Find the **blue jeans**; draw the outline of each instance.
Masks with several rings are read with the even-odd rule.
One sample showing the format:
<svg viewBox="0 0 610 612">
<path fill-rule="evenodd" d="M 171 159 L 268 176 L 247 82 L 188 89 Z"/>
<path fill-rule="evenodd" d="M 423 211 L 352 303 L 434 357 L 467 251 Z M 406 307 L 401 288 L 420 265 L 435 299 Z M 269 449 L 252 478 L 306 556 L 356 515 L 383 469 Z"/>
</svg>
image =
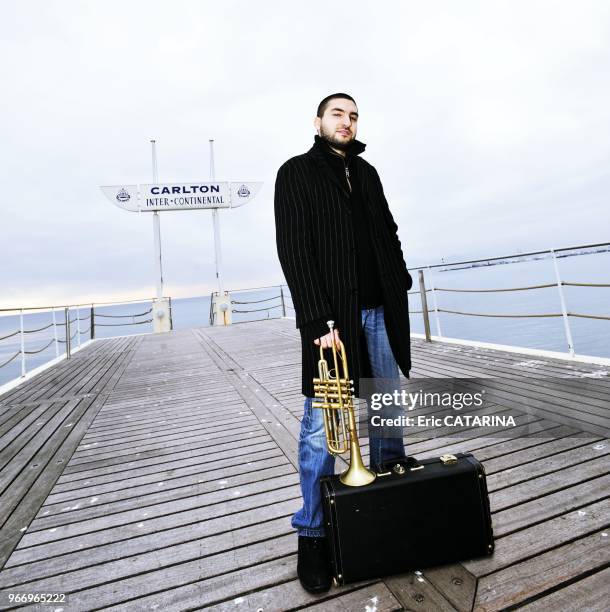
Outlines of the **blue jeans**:
<svg viewBox="0 0 610 612">
<path fill-rule="evenodd" d="M 291 525 L 297 529 L 298 535 L 314 537 L 325 536 L 319 479 L 323 476 L 334 474 L 335 457 L 327 449 L 322 410 L 311 407 L 312 398 L 306 396 L 299 440 L 299 468 L 303 507 L 293 515 Z M 367 349 L 373 378 L 399 379 L 399 371 L 390 346 L 385 326 L 383 305 L 372 309 L 362 309 L 362 326 L 366 341 Z M 380 462 L 405 455 L 403 438 L 395 437 L 375 437 L 369 436 L 370 468 L 377 472 Z M 366 405 L 370 417 L 370 403 Z M 384 414 L 383 408 L 378 414 Z"/>
</svg>

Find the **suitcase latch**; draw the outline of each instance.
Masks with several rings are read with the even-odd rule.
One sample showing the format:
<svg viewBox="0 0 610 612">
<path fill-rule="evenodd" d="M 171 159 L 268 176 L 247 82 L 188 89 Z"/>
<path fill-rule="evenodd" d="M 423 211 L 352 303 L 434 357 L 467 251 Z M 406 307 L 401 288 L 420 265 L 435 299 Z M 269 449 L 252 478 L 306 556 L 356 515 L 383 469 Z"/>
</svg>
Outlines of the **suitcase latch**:
<svg viewBox="0 0 610 612">
<path fill-rule="evenodd" d="M 445 465 L 449 465 L 457 463 L 457 458 L 455 455 L 449 454 L 445 454 L 440 456 L 440 458 L 441 462 Z"/>
</svg>

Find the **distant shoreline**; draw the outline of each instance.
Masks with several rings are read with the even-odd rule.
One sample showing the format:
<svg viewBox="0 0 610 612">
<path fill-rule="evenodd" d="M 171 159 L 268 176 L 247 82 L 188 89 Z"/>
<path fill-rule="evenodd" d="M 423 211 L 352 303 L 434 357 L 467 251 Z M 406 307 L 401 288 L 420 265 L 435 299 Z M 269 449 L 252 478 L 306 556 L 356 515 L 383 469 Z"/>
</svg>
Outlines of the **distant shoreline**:
<svg viewBox="0 0 610 612">
<path fill-rule="evenodd" d="M 491 261 L 473 263 L 466 265 L 456 265 L 446 264 L 447 267 L 438 269 L 437 272 L 449 272 L 457 270 L 503 265 L 540 260 L 549 258 L 549 253 L 533 256 L 522 256 L 524 257 L 514 256 L 508 258 Z M 583 250 L 576 252 L 556 253 L 556 258 L 563 258 L 590 254 L 594 254 L 606 252 L 610 252 L 610 246 L 593 249 Z"/>
</svg>

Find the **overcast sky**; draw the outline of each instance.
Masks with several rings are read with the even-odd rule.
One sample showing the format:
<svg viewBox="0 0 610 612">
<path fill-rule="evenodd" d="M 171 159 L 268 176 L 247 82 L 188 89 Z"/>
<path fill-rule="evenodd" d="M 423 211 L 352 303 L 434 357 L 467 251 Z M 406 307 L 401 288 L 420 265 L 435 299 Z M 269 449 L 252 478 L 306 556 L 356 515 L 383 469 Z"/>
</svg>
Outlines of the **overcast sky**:
<svg viewBox="0 0 610 612">
<path fill-rule="evenodd" d="M 150 138 L 158 140 L 159 180 L 169 182 L 209 179 L 208 138 L 215 138 L 217 180 L 262 180 L 265 185 L 252 204 L 220 214 L 226 288 L 242 288 L 283 282 L 275 245 L 273 190 L 276 170 L 285 160 L 310 148 L 314 137 L 313 118 L 319 100 L 333 91 L 346 91 L 356 98 L 360 114 L 358 138 L 368 145 L 364 157 L 379 169 L 409 267 L 445 260 L 501 255 L 527 250 L 606 241 L 610 238 L 610 4 L 606 1 L 387 1 L 383 2 L 191 1 L 97 1 L 1 0 L 0 70 L 1 276 L 0 307 L 152 297 L 154 290 L 152 215 L 125 212 L 110 204 L 99 191 L 99 185 L 151 182 Z M 161 213 L 165 293 L 176 297 L 207 294 L 215 288 L 211 213 L 205 210 Z"/>
</svg>

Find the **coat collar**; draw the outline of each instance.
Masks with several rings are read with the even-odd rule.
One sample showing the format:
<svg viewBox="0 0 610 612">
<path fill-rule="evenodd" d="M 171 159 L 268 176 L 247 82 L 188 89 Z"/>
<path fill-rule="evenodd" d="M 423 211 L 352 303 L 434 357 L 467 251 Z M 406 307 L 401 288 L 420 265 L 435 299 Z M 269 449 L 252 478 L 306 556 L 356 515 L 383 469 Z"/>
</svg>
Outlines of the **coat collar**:
<svg viewBox="0 0 610 612">
<path fill-rule="evenodd" d="M 325 159 L 325 155 L 330 149 L 326 141 L 316 134 L 314 140 L 314 144 L 308 152 L 310 154 L 315 158 L 323 162 Z M 366 149 L 366 144 L 356 139 L 354 139 L 347 152 L 347 159 L 361 154 Z"/>
<path fill-rule="evenodd" d="M 327 156 L 332 152 L 324 139 L 316 134 L 314 144 L 307 153 L 312 157 L 323 171 L 327 177 L 339 187 L 348 200 L 350 195 L 344 184 L 340 182 L 336 175 L 329 166 Z M 355 139 L 352 143 L 347 152 L 346 160 L 349 160 L 357 156 L 365 150 L 366 145 L 359 140 Z"/>
</svg>

